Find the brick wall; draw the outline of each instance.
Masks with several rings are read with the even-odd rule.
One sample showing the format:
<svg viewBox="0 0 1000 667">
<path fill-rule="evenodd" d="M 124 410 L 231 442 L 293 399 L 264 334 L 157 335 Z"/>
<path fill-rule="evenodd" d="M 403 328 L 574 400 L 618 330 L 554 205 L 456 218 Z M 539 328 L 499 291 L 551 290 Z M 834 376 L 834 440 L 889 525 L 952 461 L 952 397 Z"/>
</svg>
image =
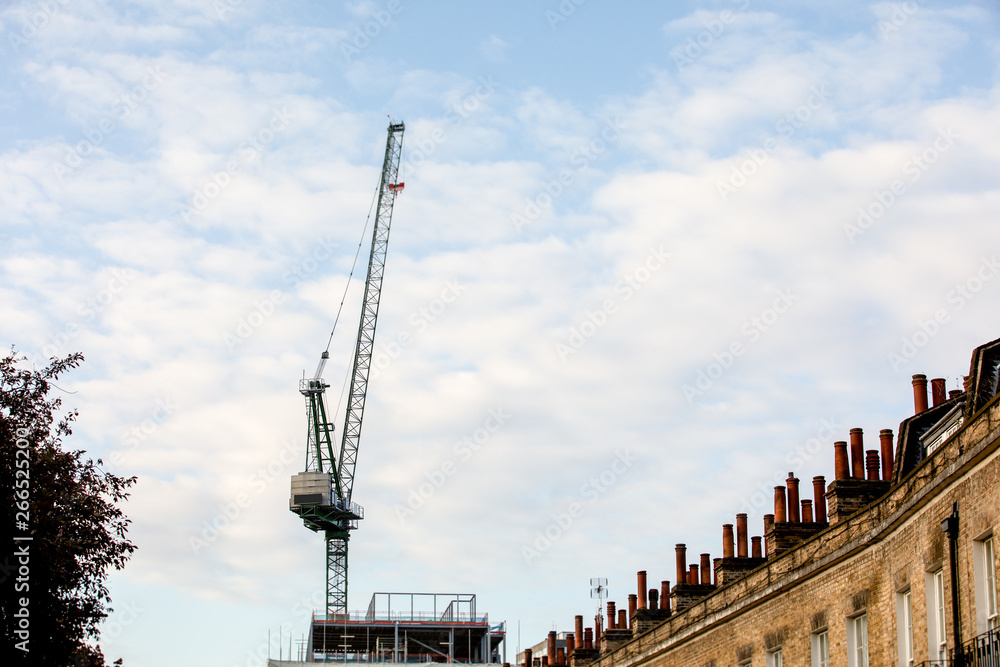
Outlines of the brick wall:
<svg viewBox="0 0 1000 667">
<path fill-rule="evenodd" d="M 764 667 L 767 650 L 780 647 L 785 665 L 811 665 L 811 634 L 825 628 L 828 632 L 832 667 L 848 666 L 848 618 L 867 613 L 870 666 L 898 665 L 897 596 L 905 589 L 911 592 L 915 663 L 935 658 L 928 653 L 927 575 L 934 570 L 944 569 L 948 646 L 952 646 L 951 580 L 948 545 L 941 524 L 958 502 L 960 521 L 958 545 L 960 606 L 963 641 L 977 635 L 975 579 L 973 565 L 974 541 L 991 531 L 1000 538 L 1000 398 L 995 397 L 942 446 L 894 485 L 884 496 L 727 585 L 591 663 L 595 667 L 734 666 L 749 656 L 753 667 Z"/>
</svg>

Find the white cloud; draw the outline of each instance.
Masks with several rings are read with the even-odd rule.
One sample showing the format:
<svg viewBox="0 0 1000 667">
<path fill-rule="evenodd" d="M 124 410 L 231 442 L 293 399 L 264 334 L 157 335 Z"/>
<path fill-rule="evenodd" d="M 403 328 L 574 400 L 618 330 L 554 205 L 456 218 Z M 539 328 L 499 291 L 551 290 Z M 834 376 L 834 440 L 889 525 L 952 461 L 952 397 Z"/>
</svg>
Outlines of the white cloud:
<svg viewBox="0 0 1000 667">
<path fill-rule="evenodd" d="M 491 35 L 490 37 L 480 42 L 480 51 L 484 58 L 489 61 L 498 63 L 503 62 L 506 58 L 506 53 L 510 45 L 506 41 L 495 35 Z"/>
</svg>

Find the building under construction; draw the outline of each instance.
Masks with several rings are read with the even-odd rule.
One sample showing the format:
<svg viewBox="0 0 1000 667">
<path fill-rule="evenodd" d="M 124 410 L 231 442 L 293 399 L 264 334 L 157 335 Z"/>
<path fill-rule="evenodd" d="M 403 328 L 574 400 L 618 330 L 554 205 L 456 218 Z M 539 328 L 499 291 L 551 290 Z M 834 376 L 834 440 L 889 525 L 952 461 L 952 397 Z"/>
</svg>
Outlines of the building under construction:
<svg viewBox="0 0 1000 667">
<path fill-rule="evenodd" d="M 505 661 L 502 646 L 505 636 L 505 623 L 490 626 L 488 615 L 477 611 L 475 594 L 391 593 L 380 592 L 373 594 L 366 613 L 314 614 L 306 648 L 306 660 L 314 662 L 389 662 L 500 663 Z"/>
</svg>

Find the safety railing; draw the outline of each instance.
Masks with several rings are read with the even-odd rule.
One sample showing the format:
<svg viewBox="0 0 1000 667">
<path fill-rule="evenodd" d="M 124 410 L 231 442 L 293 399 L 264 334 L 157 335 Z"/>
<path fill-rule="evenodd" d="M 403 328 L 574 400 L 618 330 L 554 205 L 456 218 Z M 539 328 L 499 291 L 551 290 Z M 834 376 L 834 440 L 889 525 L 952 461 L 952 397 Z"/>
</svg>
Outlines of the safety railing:
<svg viewBox="0 0 1000 667">
<path fill-rule="evenodd" d="M 993 629 L 974 638 L 962 646 L 958 656 L 952 650 L 949 667 L 1000 667 L 1000 630 Z"/>
<path fill-rule="evenodd" d="M 488 624 L 488 616 L 482 616 L 465 613 L 453 613 L 443 618 L 441 613 L 425 612 L 383 612 L 369 613 L 354 611 L 349 613 L 327 614 L 313 612 L 313 620 L 335 622 L 435 622 Z"/>
</svg>

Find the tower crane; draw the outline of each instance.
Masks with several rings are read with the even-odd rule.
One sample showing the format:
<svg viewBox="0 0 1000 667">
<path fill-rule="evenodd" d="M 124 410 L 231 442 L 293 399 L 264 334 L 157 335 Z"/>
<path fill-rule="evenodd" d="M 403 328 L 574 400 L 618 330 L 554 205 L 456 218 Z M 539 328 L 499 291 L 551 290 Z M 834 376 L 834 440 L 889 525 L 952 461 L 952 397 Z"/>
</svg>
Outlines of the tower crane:
<svg viewBox="0 0 1000 667">
<path fill-rule="evenodd" d="M 328 387 L 322 376 L 329 357 L 329 344 L 322 354 L 314 377 L 300 380 L 299 392 L 305 397 L 308 426 L 305 470 L 292 477 L 290 509 L 301 518 L 308 529 L 324 533 L 326 549 L 326 614 L 330 617 L 347 613 L 348 544 L 351 530 L 356 529 L 364 514 L 363 508 L 351 500 L 371 363 L 388 240 L 395 196 L 404 187 L 397 180 L 405 124 L 390 121 L 378 196 L 367 275 L 344 424 L 339 446 L 335 448 L 334 427 L 326 406 L 325 391 Z"/>
</svg>

